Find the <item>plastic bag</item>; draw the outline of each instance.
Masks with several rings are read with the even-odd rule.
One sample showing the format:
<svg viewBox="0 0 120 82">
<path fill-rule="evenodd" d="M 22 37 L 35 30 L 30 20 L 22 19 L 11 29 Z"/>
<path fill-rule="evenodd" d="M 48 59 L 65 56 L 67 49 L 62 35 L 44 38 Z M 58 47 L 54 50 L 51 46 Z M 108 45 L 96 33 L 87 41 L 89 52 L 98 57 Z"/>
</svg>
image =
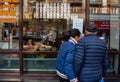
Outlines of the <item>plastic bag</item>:
<svg viewBox="0 0 120 82">
<path fill-rule="evenodd" d="M 103 79 L 99 82 L 105 82 Z"/>
</svg>

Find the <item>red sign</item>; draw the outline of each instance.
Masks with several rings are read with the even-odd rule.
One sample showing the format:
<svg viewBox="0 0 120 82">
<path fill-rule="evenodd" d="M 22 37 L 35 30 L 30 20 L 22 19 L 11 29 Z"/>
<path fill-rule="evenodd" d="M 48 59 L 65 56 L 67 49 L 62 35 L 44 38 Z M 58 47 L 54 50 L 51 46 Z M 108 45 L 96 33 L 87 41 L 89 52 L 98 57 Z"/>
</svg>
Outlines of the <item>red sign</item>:
<svg viewBox="0 0 120 82">
<path fill-rule="evenodd" d="M 91 21 L 89 22 L 98 26 L 98 29 L 109 29 L 110 27 L 110 21 Z"/>
</svg>

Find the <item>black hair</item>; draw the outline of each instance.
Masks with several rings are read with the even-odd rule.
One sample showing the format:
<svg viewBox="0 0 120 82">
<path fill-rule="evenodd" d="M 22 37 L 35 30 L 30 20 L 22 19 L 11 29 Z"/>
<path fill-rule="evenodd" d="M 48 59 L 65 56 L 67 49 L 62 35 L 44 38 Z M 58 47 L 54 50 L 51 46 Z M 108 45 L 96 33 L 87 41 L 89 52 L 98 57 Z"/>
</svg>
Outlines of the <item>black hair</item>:
<svg viewBox="0 0 120 82">
<path fill-rule="evenodd" d="M 92 32 L 97 32 L 97 26 L 94 24 L 88 24 L 85 28 L 87 31 Z"/>
<path fill-rule="evenodd" d="M 64 41 L 68 41 L 68 40 L 70 37 L 70 31 L 66 31 L 68 32 L 64 32 L 63 35 L 63 39 Z"/>
<path fill-rule="evenodd" d="M 64 41 L 68 41 L 70 38 L 71 37 L 75 38 L 76 36 L 80 36 L 81 32 L 77 29 L 76 28 L 72 29 L 64 33 L 64 38 L 63 36 Z"/>
</svg>

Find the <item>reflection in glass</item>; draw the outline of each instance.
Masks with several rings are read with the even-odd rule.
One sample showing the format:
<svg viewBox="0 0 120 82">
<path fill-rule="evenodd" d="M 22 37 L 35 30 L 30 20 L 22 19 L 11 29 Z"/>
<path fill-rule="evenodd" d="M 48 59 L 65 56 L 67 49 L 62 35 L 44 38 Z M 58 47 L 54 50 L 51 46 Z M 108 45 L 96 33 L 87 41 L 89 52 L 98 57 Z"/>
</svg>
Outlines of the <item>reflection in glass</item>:
<svg viewBox="0 0 120 82">
<path fill-rule="evenodd" d="M 108 71 L 110 72 L 114 72 L 114 57 L 115 59 L 114 55 L 109 55 L 109 62 Z"/>
<path fill-rule="evenodd" d="M 24 55 L 24 73 L 31 73 L 29 72 L 38 73 L 47 73 L 47 74 L 51 73 L 55 73 L 55 69 L 56 65 L 55 67 L 56 63 L 56 56 L 54 55 L 51 56 L 43 54 L 38 54 L 40 55 L 35 54 L 33 55 Z"/>
<path fill-rule="evenodd" d="M 19 70 L 19 55 L 17 54 L 2 54 L 4 55 L 0 54 L 0 72 L 18 72 Z"/>
</svg>

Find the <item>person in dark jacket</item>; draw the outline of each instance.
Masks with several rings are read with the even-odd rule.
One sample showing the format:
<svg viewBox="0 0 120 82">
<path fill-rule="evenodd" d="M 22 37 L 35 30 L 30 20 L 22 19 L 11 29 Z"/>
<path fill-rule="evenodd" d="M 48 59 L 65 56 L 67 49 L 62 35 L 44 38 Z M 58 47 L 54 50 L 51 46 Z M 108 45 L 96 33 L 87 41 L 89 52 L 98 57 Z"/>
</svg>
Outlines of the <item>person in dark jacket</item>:
<svg viewBox="0 0 120 82">
<path fill-rule="evenodd" d="M 56 63 L 56 68 L 57 74 L 59 77 L 60 82 L 77 82 L 77 80 L 74 73 L 73 68 L 73 57 L 75 50 L 75 46 L 77 43 L 77 42 L 80 38 L 80 31 L 77 29 L 71 29 L 71 30 L 65 33 L 64 40 L 61 45 L 59 49 L 59 50 Z"/>
<path fill-rule="evenodd" d="M 74 68 L 75 76 L 78 77 L 79 82 L 100 82 L 100 81 L 104 76 L 106 72 L 107 66 L 108 68 L 108 63 L 107 48 L 106 43 L 102 40 L 100 39 L 96 36 L 97 32 L 97 26 L 92 24 L 90 24 L 85 27 L 85 36 L 79 40 L 77 45 L 76 46 L 76 51 L 74 57 L 74 66 L 73 66 Z"/>
</svg>

